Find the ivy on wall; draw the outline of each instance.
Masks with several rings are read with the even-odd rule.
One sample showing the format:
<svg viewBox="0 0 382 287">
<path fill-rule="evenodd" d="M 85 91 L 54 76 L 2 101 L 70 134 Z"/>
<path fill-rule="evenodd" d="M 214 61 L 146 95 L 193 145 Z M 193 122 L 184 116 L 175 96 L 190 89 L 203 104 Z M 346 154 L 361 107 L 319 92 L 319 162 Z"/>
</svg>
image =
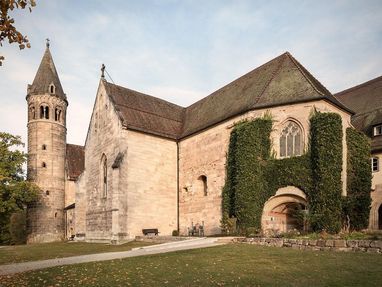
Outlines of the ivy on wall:
<svg viewBox="0 0 382 287">
<path fill-rule="evenodd" d="M 223 221 L 230 217 L 237 217 L 237 226 L 242 230 L 251 227 L 261 229 L 261 216 L 265 202 L 276 193 L 279 188 L 290 185 L 298 187 L 307 194 L 310 224 L 313 231 L 325 230 L 333 234 L 340 230 L 342 217 L 341 195 L 342 187 L 341 181 L 342 161 L 342 138 L 343 138 L 341 117 L 334 113 L 323 113 L 315 112 L 310 119 L 310 141 L 309 150 L 303 156 L 281 159 L 276 159 L 271 156 L 271 148 L 270 135 L 272 128 L 272 119 L 267 117 L 239 123 L 232 131 L 227 158 L 227 174 L 226 183 L 223 192 Z M 353 210 L 361 208 L 366 215 L 368 211 L 362 203 L 360 207 L 355 204 L 356 200 L 347 206 Z M 366 177 L 362 177 L 365 182 L 362 194 L 366 194 L 368 179 Z M 364 166 L 368 161 L 365 156 L 358 159 Z M 356 186 L 359 179 L 353 177 L 353 181 Z M 360 194 L 358 191 L 353 193 L 359 198 Z"/>
<path fill-rule="evenodd" d="M 311 221 L 311 226 L 314 231 L 325 230 L 330 233 L 336 233 L 340 231 L 342 219 L 341 195 L 342 191 L 341 175 L 342 167 L 342 140 L 343 136 L 342 127 L 342 121 L 340 115 L 333 113 L 315 113 L 310 120 L 310 156 L 312 172 L 312 189 L 309 202 L 309 211 L 312 216 Z"/>
<path fill-rule="evenodd" d="M 351 230 L 360 230 L 368 227 L 369 214 L 370 212 L 371 198 L 370 194 L 372 173 L 370 166 L 370 145 L 369 140 L 366 135 L 357 131 L 353 128 L 347 128 L 346 133 L 347 149 L 347 196 L 343 202 L 343 210 L 345 223 L 348 223 Z"/>
</svg>

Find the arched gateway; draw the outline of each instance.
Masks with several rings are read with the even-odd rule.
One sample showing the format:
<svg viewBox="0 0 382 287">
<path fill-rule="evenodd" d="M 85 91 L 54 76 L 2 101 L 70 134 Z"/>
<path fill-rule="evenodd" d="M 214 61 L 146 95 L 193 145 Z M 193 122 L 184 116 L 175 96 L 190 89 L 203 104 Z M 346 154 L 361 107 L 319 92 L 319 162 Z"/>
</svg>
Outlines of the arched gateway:
<svg viewBox="0 0 382 287">
<path fill-rule="evenodd" d="M 268 233 L 280 233 L 295 230 L 304 230 L 303 212 L 307 212 L 307 199 L 304 192 L 296 187 L 292 186 L 288 186 L 279 189 L 274 196 L 270 197 L 264 206 L 261 223 L 263 232 Z"/>
</svg>

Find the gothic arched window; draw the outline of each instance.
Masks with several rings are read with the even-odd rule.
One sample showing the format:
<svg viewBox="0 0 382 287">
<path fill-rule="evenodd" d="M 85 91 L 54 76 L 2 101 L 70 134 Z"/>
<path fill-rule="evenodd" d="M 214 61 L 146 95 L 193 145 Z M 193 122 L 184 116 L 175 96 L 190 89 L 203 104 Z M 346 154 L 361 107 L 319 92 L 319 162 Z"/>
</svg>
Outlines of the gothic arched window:
<svg viewBox="0 0 382 287">
<path fill-rule="evenodd" d="M 285 123 L 280 136 L 280 157 L 287 157 L 298 156 L 302 154 L 303 148 L 303 137 L 302 130 L 296 122 L 290 120 Z"/>
<path fill-rule="evenodd" d="M 107 196 L 107 163 L 107 159 L 104 153 L 101 159 L 101 183 L 102 193 L 102 197 L 106 198 Z"/>
</svg>

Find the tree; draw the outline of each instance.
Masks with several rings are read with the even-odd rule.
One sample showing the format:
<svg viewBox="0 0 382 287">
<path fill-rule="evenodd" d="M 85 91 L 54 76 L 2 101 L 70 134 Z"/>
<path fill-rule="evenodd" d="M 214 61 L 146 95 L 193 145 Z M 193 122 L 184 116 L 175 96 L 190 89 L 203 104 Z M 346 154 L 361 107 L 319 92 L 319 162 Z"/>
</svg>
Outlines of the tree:
<svg viewBox="0 0 382 287">
<path fill-rule="evenodd" d="M 14 43 L 18 43 L 20 50 L 24 49 L 25 47 L 29 48 L 31 47 L 29 41 L 26 36 L 19 32 L 14 25 L 14 19 L 9 16 L 9 12 L 15 9 L 23 9 L 28 8 L 31 13 L 32 8 L 36 6 L 35 0 L 0 0 L 0 46 L 2 46 L 2 43 L 6 38 L 10 44 Z M 2 61 L 4 60 L 4 56 L 0 55 L 0 66 L 2 66 Z"/>
<path fill-rule="evenodd" d="M 11 216 L 16 212 L 25 210 L 27 204 L 34 202 L 37 198 L 38 192 L 39 190 L 37 186 L 25 180 L 25 179 L 22 167 L 26 161 L 27 155 L 16 148 L 23 146 L 20 136 L 15 136 L 4 132 L 0 132 L 0 243 L 10 243 L 10 233 L 9 228 Z"/>
</svg>

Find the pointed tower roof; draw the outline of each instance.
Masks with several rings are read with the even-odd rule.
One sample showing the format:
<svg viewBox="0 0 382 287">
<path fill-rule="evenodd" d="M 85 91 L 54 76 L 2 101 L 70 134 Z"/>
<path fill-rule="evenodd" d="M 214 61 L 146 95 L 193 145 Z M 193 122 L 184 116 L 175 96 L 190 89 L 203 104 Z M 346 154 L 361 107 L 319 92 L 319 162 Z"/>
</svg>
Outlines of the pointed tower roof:
<svg viewBox="0 0 382 287">
<path fill-rule="evenodd" d="M 46 49 L 37 72 L 32 85 L 28 85 L 28 95 L 45 94 L 51 94 L 58 97 L 63 98 L 66 102 L 66 96 L 62 88 L 57 71 L 55 67 L 51 53 L 50 54 L 49 44 L 47 43 Z M 54 86 L 53 93 L 51 93 L 50 86 L 52 83 Z"/>
</svg>

